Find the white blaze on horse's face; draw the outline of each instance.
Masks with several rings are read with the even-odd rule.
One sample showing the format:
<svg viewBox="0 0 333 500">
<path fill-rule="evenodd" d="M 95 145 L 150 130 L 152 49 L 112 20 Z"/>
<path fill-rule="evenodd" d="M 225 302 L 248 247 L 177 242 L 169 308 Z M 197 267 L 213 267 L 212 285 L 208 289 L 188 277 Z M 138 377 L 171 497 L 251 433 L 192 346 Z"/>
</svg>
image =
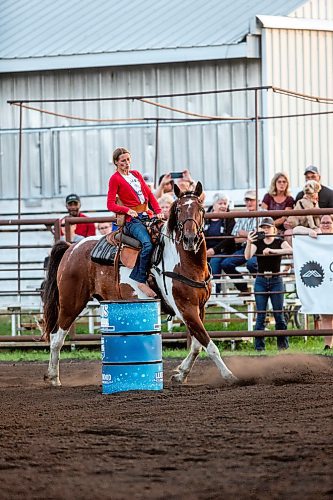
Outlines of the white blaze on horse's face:
<svg viewBox="0 0 333 500">
<path fill-rule="evenodd" d="M 196 210 L 197 203 L 197 199 L 195 199 L 190 195 L 185 195 L 185 197 L 180 200 L 178 216 L 178 227 L 180 228 L 181 234 L 179 239 L 182 240 L 184 251 L 192 251 L 196 252 L 200 246 L 200 231 L 201 223 L 200 219 L 201 215 Z M 182 214 L 186 209 L 186 214 Z"/>
</svg>

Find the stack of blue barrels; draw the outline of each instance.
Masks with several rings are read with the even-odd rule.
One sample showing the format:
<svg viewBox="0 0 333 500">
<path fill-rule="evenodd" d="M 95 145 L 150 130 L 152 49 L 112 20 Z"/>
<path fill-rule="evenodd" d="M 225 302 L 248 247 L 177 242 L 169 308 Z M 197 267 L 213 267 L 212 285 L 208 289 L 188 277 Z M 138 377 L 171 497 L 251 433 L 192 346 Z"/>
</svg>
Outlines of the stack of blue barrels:
<svg viewBox="0 0 333 500">
<path fill-rule="evenodd" d="M 160 301 L 155 299 L 148 299 L 144 300 L 134 299 L 130 301 L 121 300 L 101 302 L 101 341 L 102 363 L 102 394 L 109 394 L 123 391 L 144 390 L 163 390 L 162 346 Z"/>
</svg>

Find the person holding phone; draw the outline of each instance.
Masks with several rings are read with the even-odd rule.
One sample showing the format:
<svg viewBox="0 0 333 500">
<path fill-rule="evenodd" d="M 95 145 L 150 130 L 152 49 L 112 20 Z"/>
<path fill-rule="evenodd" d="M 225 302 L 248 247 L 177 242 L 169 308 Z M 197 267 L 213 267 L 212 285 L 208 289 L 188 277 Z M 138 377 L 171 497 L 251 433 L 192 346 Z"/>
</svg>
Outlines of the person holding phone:
<svg viewBox="0 0 333 500">
<path fill-rule="evenodd" d="M 175 198 L 173 191 L 174 187 L 174 183 L 176 182 L 181 191 L 188 191 L 195 188 L 195 184 L 188 169 L 184 169 L 186 170 L 174 172 L 170 172 L 161 176 L 159 180 L 159 184 L 154 194 L 157 199 L 167 193 L 171 194 Z"/>
<path fill-rule="evenodd" d="M 250 231 L 248 235 L 244 254 L 245 258 L 249 259 L 255 256 L 257 257 L 258 271 L 255 281 L 254 290 L 257 314 L 255 326 L 255 330 L 264 330 L 268 300 L 271 299 L 276 330 L 287 330 L 287 325 L 285 319 L 283 310 L 284 304 L 284 287 L 283 280 L 280 274 L 280 270 L 282 255 L 288 255 L 292 254 L 292 248 L 288 242 L 277 236 L 277 230 L 273 218 L 269 217 L 264 217 L 260 223 L 259 228 L 259 232 L 254 231 Z M 277 338 L 277 346 L 279 350 L 289 349 L 288 336 L 281 336 Z M 265 337 L 255 337 L 254 345 L 256 351 L 265 351 Z"/>
</svg>

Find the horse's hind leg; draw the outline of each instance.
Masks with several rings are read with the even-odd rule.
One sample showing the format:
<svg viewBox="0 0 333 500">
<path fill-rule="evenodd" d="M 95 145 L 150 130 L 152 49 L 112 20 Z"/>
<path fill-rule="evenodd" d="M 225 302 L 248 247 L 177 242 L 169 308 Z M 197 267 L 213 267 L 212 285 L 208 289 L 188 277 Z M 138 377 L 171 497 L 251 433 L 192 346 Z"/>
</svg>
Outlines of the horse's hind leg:
<svg viewBox="0 0 333 500">
<path fill-rule="evenodd" d="M 63 330 L 61 328 L 55 333 L 51 334 L 50 345 L 50 355 L 49 362 L 48 371 L 47 375 L 45 375 L 44 379 L 50 382 L 53 386 L 57 387 L 61 386 L 59 375 L 59 368 L 60 352 L 65 340 L 68 330 Z"/>
<path fill-rule="evenodd" d="M 176 384 L 180 384 L 185 381 L 193 366 L 202 348 L 202 346 L 195 337 L 192 337 L 191 346 L 189 354 L 175 370 L 176 374 L 172 375 L 171 379 L 172 383 Z"/>
</svg>

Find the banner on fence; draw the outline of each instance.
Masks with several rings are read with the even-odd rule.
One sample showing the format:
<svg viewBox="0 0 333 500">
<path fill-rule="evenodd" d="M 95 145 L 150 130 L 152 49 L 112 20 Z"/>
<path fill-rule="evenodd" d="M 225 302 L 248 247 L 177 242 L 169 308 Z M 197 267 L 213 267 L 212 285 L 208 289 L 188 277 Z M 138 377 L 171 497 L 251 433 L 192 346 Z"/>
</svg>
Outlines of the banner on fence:
<svg viewBox="0 0 333 500">
<path fill-rule="evenodd" d="M 301 312 L 309 314 L 333 314 L 333 302 L 332 298 L 333 290 L 333 235 L 320 235 L 316 238 L 312 238 L 307 236 L 296 235 L 293 239 L 293 249 L 295 274 L 297 293 L 302 305 Z"/>
</svg>

